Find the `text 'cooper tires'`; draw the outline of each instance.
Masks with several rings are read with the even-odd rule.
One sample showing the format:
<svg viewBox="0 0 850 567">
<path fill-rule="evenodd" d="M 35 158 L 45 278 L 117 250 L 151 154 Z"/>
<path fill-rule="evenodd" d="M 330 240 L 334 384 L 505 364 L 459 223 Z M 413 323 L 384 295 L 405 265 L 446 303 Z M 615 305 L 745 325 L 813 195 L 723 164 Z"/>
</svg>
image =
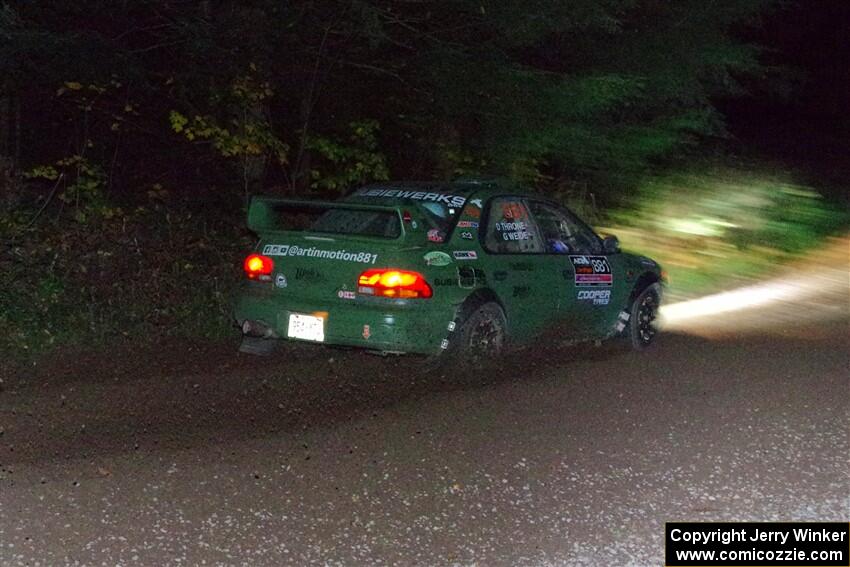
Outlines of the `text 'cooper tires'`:
<svg viewBox="0 0 850 567">
<path fill-rule="evenodd" d="M 456 347 L 456 353 L 475 359 L 481 359 L 499 354 L 504 348 L 507 337 L 507 323 L 504 313 L 499 305 L 493 302 L 488 302 L 479 306 L 461 324 L 459 329 Z"/>
<path fill-rule="evenodd" d="M 649 286 L 640 293 L 632 304 L 630 309 L 627 335 L 633 348 L 637 350 L 644 350 L 652 344 L 658 332 L 658 315 L 661 296 L 660 287 L 657 283 Z"/>
</svg>

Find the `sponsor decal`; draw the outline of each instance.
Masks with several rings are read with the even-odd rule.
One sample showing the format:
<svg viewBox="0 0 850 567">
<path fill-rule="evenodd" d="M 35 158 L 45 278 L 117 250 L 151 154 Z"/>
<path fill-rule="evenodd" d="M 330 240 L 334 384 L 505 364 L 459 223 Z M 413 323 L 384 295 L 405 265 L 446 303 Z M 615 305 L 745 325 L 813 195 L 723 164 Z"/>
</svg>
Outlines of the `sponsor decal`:
<svg viewBox="0 0 850 567">
<path fill-rule="evenodd" d="M 483 208 L 483 207 L 481 199 L 472 199 L 469 203 L 480 209 Z"/>
<path fill-rule="evenodd" d="M 457 227 L 460 228 L 477 228 L 479 227 L 479 223 L 474 221 L 469 221 L 463 220 L 465 221 L 460 221 L 457 223 Z"/>
<path fill-rule="evenodd" d="M 610 301 L 611 290 L 603 290 L 579 290 L 577 296 L 578 301 L 589 302 L 595 305 L 608 305 Z"/>
<path fill-rule="evenodd" d="M 451 257 L 447 254 L 443 252 L 439 251 L 432 251 L 425 254 L 423 258 L 428 266 L 446 266 L 452 263 Z"/>
<path fill-rule="evenodd" d="M 630 318 L 630 314 L 624 310 L 619 313 L 617 321 L 615 325 L 615 330 L 618 332 L 622 332 L 625 328 Z"/>
<path fill-rule="evenodd" d="M 510 263 L 508 266 L 511 270 L 519 272 L 529 272 L 534 271 L 534 266 L 532 263 L 524 262 L 519 262 L 515 263 Z"/>
<path fill-rule="evenodd" d="M 577 274 L 575 281 L 576 285 L 583 286 L 610 286 L 612 283 L 612 274 Z"/>
<path fill-rule="evenodd" d="M 472 206 L 467 206 L 463 212 L 464 215 L 469 217 L 478 219 L 481 215 L 481 208 L 476 208 Z"/>
<path fill-rule="evenodd" d="M 503 240 L 507 241 L 530 240 L 531 238 L 531 234 L 525 231 L 519 232 L 510 232 L 502 234 Z"/>
<path fill-rule="evenodd" d="M 371 335 L 371 331 L 370 326 L 369 324 L 364 324 L 363 326 L 362 335 L 365 340 L 369 339 Z"/>
<path fill-rule="evenodd" d="M 331 250 L 321 249 L 314 247 L 303 247 L 296 245 L 275 245 L 269 244 L 264 246 L 262 254 L 270 256 L 310 257 L 368 264 L 373 264 L 376 262 L 378 255 L 366 252 L 352 252 L 345 250 Z"/>
<path fill-rule="evenodd" d="M 439 243 L 443 243 L 445 236 L 441 230 L 435 228 L 431 228 L 427 233 L 427 237 L 429 241 Z"/>
<path fill-rule="evenodd" d="M 483 270 L 466 266 L 458 267 L 458 284 L 461 288 L 470 289 L 475 287 L 478 285 L 486 285 L 487 281 L 486 275 Z"/>
<path fill-rule="evenodd" d="M 355 299 L 355 293 L 354 291 L 346 290 L 340 290 L 337 292 L 337 296 L 341 299 L 351 300 Z"/>
<path fill-rule="evenodd" d="M 515 222 L 502 222 L 496 223 L 495 227 L 497 231 L 526 231 L 527 227 L 526 223 L 521 221 Z"/>
<path fill-rule="evenodd" d="M 310 268 L 296 268 L 295 279 L 298 280 L 303 280 L 313 282 L 320 282 L 326 280 L 323 274 L 317 270 Z"/>
<path fill-rule="evenodd" d="M 461 238 L 464 239 L 471 240 L 474 238 L 472 233 L 467 231 L 465 231 L 461 233 Z"/>
<path fill-rule="evenodd" d="M 456 260 L 478 260 L 477 251 L 454 251 L 453 255 Z"/>
<path fill-rule="evenodd" d="M 285 275 L 283 274 L 278 274 L 275 279 L 275 286 L 279 288 L 286 288 L 287 286 L 287 280 Z"/>
<path fill-rule="evenodd" d="M 466 201 L 465 197 L 457 195 L 446 194 L 422 191 L 395 189 L 361 189 L 354 194 L 363 197 L 375 197 L 405 199 L 421 201 L 429 201 L 442 203 L 448 206 L 457 207 L 462 207 Z"/>
<path fill-rule="evenodd" d="M 574 268 L 574 279 L 575 285 L 582 287 L 611 286 L 613 282 L 613 276 L 607 260 L 604 256 L 569 255 Z"/>
<path fill-rule="evenodd" d="M 527 229 L 527 223 L 520 221 L 514 222 L 502 222 L 496 223 L 495 228 L 497 232 L 501 233 L 502 239 L 506 241 L 514 240 L 529 240 L 531 236 Z"/>
<path fill-rule="evenodd" d="M 434 285 L 438 287 L 447 287 L 454 286 L 458 285 L 458 278 L 436 278 L 434 281 Z"/>
</svg>

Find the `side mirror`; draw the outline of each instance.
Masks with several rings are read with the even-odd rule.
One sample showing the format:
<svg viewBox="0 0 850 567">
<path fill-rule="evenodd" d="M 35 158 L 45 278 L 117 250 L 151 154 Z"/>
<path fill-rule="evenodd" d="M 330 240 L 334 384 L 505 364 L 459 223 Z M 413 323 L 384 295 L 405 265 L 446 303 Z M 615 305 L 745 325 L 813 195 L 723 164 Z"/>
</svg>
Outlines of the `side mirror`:
<svg viewBox="0 0 850 567">
<path fill-rule="evenodd" d="M 605 254 L 612 254 L 619 253 L 620 251 L 619 241 L 617 237 L 612 235 L 609 235 L 604 237 L 602 244 L 603 244 L 603 250 Z"/>
</svg>

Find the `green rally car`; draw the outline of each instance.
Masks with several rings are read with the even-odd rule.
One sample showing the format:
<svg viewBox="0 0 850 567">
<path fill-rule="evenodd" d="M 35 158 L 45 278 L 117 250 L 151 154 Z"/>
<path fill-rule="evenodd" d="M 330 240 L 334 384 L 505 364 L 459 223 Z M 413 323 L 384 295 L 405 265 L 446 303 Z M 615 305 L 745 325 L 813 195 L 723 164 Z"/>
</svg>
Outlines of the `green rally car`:
<svg viewBox="0 0 850 567">
<path fill-rule="evenodd" d="M 566 208 L 546 198 L 497 182 L 472 180 L 447 183 L 388 183 L 363 187 L 337 202 L 326 202 L 254 197 L 248 210 L 248 227 L 260 237 L 255 250 L 243 261 L 246 280 L 235 306 L 235 318 L 243 333 L 243 351 L 261 353 L 281 339 L 363 348 L 386 353 L 436 354 L 499 351 L 507 342 L 522 343 L 540 337 L 575 340 L 600 339 L 625 334 L 636 348 L 646 347 L 656 335 L 655 320 L 661 297 L 662 272 L 657 262 L 620 251 L 616 237 L 602 238 Z"/>
</svg>

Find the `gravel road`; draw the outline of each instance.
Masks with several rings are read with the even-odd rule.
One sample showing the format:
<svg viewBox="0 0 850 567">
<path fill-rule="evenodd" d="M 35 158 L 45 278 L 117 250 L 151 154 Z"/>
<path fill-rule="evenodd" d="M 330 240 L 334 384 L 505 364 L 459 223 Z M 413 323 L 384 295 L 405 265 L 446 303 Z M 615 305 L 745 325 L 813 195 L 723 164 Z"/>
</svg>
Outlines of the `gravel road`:
<svg viewBox="0 0 850 567">
<path fill-rule="evenodd" d="M 716 317 L 680 318 L 649 353 L 633 353 L 618 345 L 537 348 L 513 354 L 484 370 L 439 376 L 414 359 L 373 357 L 362 353 L 293 346 L 263 359 L 235 354 L 234 344 L 165 344 L 143 350 L 125 344 L 109 356 L 66 352 L 29 369 L 6 369 L 0 389 L 0 565 L 385 565 L 662 565 L 664 521 L 705 520 L 850 520 L 850 322 L 845 281 L 833 271 L 834 286 L 820 317 L 802 297 L 725 312 L 722 326 Z"/>
</svg>

